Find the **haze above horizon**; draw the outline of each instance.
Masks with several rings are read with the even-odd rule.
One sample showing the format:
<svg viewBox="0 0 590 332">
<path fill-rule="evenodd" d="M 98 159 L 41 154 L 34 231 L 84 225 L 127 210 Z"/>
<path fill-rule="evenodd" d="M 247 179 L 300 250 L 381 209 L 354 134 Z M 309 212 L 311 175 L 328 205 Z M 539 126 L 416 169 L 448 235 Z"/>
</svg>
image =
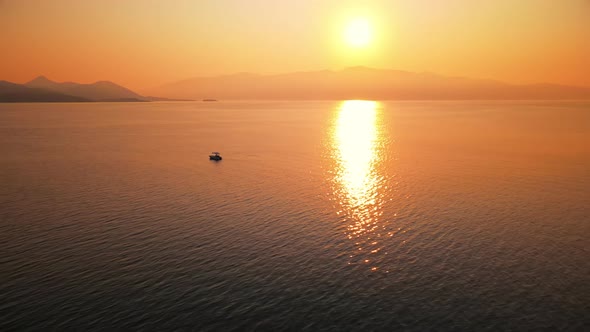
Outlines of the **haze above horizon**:
<svg viewBox="0 0 590 332">
<path fill-rule="evenodd" d="M 569 85 L 590 86 L 590 67 L 586 64 L 590 56 L 590 1 L 582 0 L 525 0 L 517 1 L 451 0 L 440 3 L 424 0 L 318 1 L 280 2 L 268 0 L 172 1 L 73 1 L 5 0 L 0 2 L 0 43 L 4 44 L 0 64 L 1 80 L 25 82 L 39 75 L 45 75 L 57 81 L 89 82 L 110 80 L 134 89 L 144 89 L 187 78 L 247 72 L 266 74 L 327 69 L 334 70 L 355 66 L 437 73 L 445 75 L 492 79 L 515 83 L 549 82 Z"/>
</svg>

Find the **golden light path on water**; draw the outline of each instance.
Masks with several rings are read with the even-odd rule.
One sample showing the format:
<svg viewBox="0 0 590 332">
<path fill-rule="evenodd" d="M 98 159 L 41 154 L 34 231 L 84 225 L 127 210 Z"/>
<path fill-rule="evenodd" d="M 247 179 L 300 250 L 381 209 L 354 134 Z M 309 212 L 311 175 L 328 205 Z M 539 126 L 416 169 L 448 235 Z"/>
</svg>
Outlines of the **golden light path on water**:
<svg viewBox="0 0 590 332">
<path fill-rule="evenodd" d="M 355 241 L 355 252 L 349 255 L 351 263 L 367 263 L 373 271 L 379 268 L 372 260 L 381 249 L 380 240 L 383 227 L 379 222 L 383 212 L 384 199 L 380 194 L 380 190 L 384 185 L 384 177 L 379 174 L 377 166 L 381 160 L 380 151 L 383 140 L 378 124 L 381 114 L 380 103 L 373 101 L 350 100 L 342 103 L 337 111 L 332 134 L 332 141 L 335 161 L 334 192 L 340 209 L 338 213 L 346 218 L 348 222 L 346 234 L 349 239 Z"/>
</svg>

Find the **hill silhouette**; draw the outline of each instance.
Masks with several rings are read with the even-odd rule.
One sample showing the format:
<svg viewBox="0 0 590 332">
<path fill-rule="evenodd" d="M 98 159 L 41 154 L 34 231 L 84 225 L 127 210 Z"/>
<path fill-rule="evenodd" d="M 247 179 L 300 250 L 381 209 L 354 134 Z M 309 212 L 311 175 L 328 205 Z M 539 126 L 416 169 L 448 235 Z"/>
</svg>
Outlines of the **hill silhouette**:
<svg viewBox="0 0 590 332">
<path fill-rule="evenodd" d="M 24 84 L 24 85 L 31 88 L 38 88 L 58 92 L 63 94 L 75 96 L 94 101 L 147 101 L 147 99 L 140 95 L 126 88 L 109 81 L 100 81 L 90 84 L 83 84 L 71 82 L 66 82 L 60 83 L 52 81 L 43 76 L 40 76 Z"/>
<path fill-rule="evenodd" d="M 148 93 L 171 98 L 180 98 L 201 99 L 205 98 L 228 99 L 308 99 L 312 100 L 333 99 L 417 100 L 504 99 L 590 99 L 590 88 L 548 84 L 517 85 L 491 80 L 444 76 L 431 73 L 418 73 L 396 70 L 386 70 L 363 67 L 353 67 L 338 71 L 327 70 L 267 75 L 244 73 L 211 77 L 200 77 L 183 80 L 147 90 Z"/>
<path fill-rule="evenodd" d="M 83 84 L 72 82 L 57 82 L 50 80 L 44 76 L 40 76 L 24 84 L 19 84 L 6 81 L 0 81 L 0 102 L 136 102 L 159 101 L 176 101 L 177 99 L 164 98 L 149 96 L 145 97 L 131 90 L 124 87 L 108 81 L 100 81 L 90 84 Z"/>
<path fill-rule="evenodd" d="M 89 102 L 90 100 L 82 97 L 69 95 L 49 90 L 38 88 L 32 88 L 19 84 L 4 81 L 0 81 L 0 102 Z"/>
</svg>

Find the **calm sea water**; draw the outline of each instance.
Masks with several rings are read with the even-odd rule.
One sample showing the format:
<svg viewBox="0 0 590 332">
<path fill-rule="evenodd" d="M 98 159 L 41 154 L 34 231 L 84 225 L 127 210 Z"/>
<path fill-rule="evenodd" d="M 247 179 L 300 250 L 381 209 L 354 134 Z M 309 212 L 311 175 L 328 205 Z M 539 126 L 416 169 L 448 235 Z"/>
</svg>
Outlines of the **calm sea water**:
<svg viewBox="0 0 590 332">
<path fill-rule="evenodd" d="M 590 324 L 590 103 L 578 102 L 345 102 L 106 103 L 102 104 L 0 104 L 0 276 L 0 329 L 170 330 L 175 329 L 214 330 L 469 330 L 474 331 L 589 330 Z M 210 151 L 220 151 L 224 159 L 220 163 L 207 160 Z"/>
</svg>

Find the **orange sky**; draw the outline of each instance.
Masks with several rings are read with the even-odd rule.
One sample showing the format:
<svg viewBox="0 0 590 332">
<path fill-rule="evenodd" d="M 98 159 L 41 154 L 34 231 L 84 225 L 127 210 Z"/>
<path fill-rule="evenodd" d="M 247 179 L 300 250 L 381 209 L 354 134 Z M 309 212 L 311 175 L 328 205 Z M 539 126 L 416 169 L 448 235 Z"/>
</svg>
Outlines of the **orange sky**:
<svg viewBox="0 0 590 332">
<path fill-rule="evenodd" d="M 370 0 L 362 1 L 328 0 L 300 1 L 274 0 L 0 0 L 0 79 L 22 83 L 42 74 L 59 81 L 92 82 L 98 80 L 110 80 L 134 89 L 141 89 L 190 77 L 240 72 L 275 73 L 308 70 L 333 69 L 359 65 L 380 68 L 435 72 L 440 74 L 497 79 L 515 83 L 548 82 L 590 86 L 590 0 Z M 354 48 L 344 42 L 342 36 L 346 23 L 357 17 L 365 18 L 373 28 L 372 41 L 366 48 Z"/>
</svg>

